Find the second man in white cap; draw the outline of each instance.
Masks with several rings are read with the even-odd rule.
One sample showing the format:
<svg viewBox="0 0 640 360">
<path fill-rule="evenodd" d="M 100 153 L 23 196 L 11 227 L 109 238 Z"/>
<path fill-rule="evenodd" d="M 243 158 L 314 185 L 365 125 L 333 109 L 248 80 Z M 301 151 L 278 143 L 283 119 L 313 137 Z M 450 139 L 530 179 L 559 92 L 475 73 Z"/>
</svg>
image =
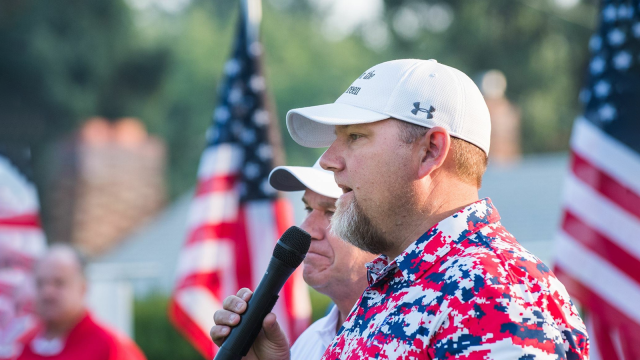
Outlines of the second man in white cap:
<svg viewBox="0 0 640 360">
<path fill-rule="evenodd" d="M 335 210 L 336 199 L 342 195 L 342 190 L 337 186 L 332 172 L 322 169 L 318 161 L 313 167 L 281 166 L 274 169 L 269 176 L 270 183 L 275 189 L 283 191 L 305 191 L 302 200 L 308 215 L 300 226 L 312 236 L 311 245 L 303 264 L 303 276 L 306 283 L 319 292 L 329 297 L 335 304 L 328 315 L 312 324 L 297 340 L 290 349 L 288 341 L 271 314 L 265 321 L 270 325 L 256 341 L 254 349 L 269 349 L 268 358 L 288 358 L 290 353 L 291 359 L 300 360 L 319 360 L 367 285 L 365 264 L 376 256 L 356 248 L 330 232 L 330 221 Z M 239 319 L 236 314 L 243 313 L 252 292 L 248 289 L 242 289 L 235 295 L 225 299 L 222 310 L 217 311 L 214 316 L 216 325 L 210 330 L 213 339 L 219 346 L 228 334 L 229 327 L 237 324 Z M 261 359 L 266 357 L 252 350 L 248 358 Z"/>
</svg>

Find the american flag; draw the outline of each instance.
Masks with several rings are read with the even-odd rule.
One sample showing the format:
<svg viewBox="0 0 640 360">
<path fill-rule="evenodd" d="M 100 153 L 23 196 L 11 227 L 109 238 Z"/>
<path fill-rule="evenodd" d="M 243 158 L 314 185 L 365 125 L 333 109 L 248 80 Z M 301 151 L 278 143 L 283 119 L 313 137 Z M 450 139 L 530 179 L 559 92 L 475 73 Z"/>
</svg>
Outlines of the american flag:
<svg viewBox="0 0 640 360">
<path fill-rule="evenodd" d="M 564 213 L 559 234 L 555 272 L 571 294 L 583 306 L 590 337 L 591 359 L 623 360 L 640 359 L 640 0 L 626 1 L 604 0 L 601 4 L 599 29 L 590 41 L 591 57 L 587 87 L 581 92 L 581 99 L 586 105 L 584 115 L 576 120 L 571 140 L 570 172 L 566 181 L 563 206 Z"/>
<path fill-rule="evenodd" d="M 278 238 L 293 222 L 292 207 L 268 184 L 268 175 L 274 164 L 274 155 L 278 149 L 270 140 L 275 119 L 268 109 L 265 82 L 261 69 L 261 45 L 256 38 L 260 2 L 248 1 L 243 4 L 232 57 L 224 66 L 225 77 L 219 90 L 219 104 L 213 113 L 213 124 L 207 131 L 207 146 L 201 158 L 198 175 L 198 182 L 188 221 L 188 235 L 177 264 L 177 280 L 169 310 L 171 319 L 203 356 L 211 360 L 217 350 L 208 335 L 213 324 L 213 313 L 220 308 L 225 297 L 234 294 L 242 287 L 255 288 L 264 274 Z M 307 289 L 299 268 L 287 282 L 274 310 L 291 343 L 309 325 L 310 305 Z"/>
<path fill-rule="evenodd" d="M 45 251 L 46 243 L 39 219 L 39 204 L 36 189 L 32 180 L 29 148 L 25 146 L 14 146 L 0 145 L 0 359 L 13 359 L 20 353 L 25 342 L 37 329 L 34 311 L 35 290 L 33 272 L 35 262 Z"/>
</svg>

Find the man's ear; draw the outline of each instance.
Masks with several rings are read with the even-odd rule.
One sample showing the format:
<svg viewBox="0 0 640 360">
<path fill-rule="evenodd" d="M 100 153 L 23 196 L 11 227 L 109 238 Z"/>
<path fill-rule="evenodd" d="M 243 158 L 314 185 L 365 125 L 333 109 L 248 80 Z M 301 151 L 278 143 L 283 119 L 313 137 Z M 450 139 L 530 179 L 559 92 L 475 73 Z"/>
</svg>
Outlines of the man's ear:
<svg viewBox="0 0 640 360">
<path fill-rule="evenodd" d="M 451 145 L 451 139 L 449 133 L 444 127 L 437 126 L 430 129 L 419 141 L 420 157 L 419 174 L 419 178 L 423 178 L 442 166 L 444 163 Z"/>
</svg>

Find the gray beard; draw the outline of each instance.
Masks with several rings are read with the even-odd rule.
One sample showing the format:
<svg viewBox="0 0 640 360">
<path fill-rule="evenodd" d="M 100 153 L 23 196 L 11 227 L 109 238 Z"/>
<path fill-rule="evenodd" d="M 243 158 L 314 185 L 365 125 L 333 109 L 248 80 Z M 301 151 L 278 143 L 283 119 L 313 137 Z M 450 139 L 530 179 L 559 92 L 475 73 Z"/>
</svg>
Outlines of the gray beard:
<svg viewBox="0 0 640 360">
<path fill-rule="evenodd" d="M 373 254 L 379 254 L 384 253 L 392 248 L 392 244 L 374 225 L 370 218 L 364 212 L 358 203 L 354 196 L 352 201 L 344 200 L 340 197 L 336 203 L 336 210 L 333 215 L 331 221 L 331 232 L 335 235 L 347 242 L 360 249 Z"/>
</svg>

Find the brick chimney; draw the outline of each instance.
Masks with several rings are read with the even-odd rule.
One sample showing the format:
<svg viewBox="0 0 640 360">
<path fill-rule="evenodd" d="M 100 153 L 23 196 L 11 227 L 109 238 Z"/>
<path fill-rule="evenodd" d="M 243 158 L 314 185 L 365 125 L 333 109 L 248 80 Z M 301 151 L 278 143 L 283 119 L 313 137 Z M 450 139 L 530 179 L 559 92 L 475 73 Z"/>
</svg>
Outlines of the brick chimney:
<svg viewBox="0 0 640 360">
<path fill-rule="evenodd" d="M 123 118 L 111 123 L 102 118 L 92 118 L 87 121 L 78 132 L 58 143 L 53 155 L 51 186 L 47 205 L 49 238 L 53 241 L 70 242 L 83 250 L 90 256 L 96 256 L 104 253 L 118 244 L 129 234 L 161 209 L 165 201 L 165 147 L 162 141 L 147 134 L 143 124 L 135 118 Z"/>
</svg>

